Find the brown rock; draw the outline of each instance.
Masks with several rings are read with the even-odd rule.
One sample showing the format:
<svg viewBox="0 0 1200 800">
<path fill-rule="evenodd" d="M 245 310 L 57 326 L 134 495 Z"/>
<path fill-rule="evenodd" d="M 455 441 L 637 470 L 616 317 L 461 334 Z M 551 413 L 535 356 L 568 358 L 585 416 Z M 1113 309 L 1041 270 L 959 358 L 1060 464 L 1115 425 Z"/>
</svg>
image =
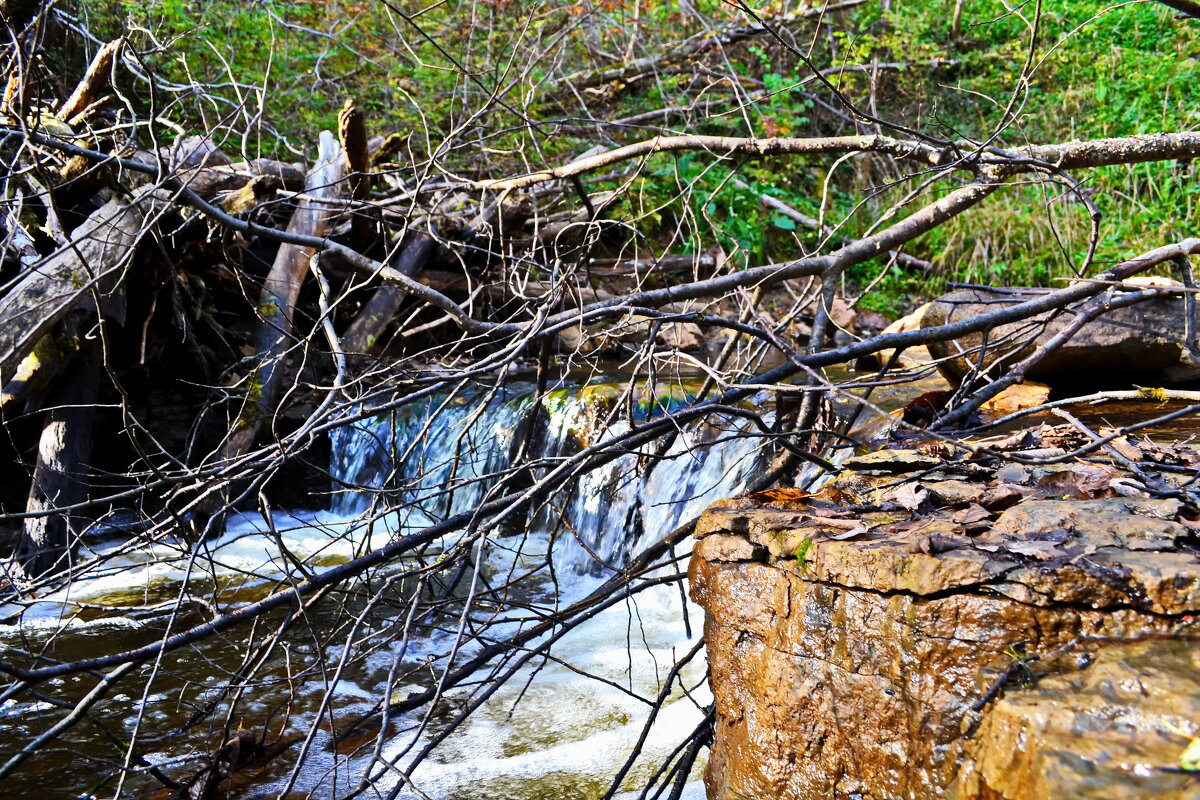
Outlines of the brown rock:
<svg viewBox="0 0 1200 800">
<path fill-rule="evenodd" d="M 1025 377 L 1055 386 L 1078 384 L 1127 388 L 1130 383 L 1159 386 L 1200 381 L 1200 363 L 1194 360 L 1185 342 L 1185 316 L 1183 299 L 1159 299 L 1112 311 L 1085 326 L 1061 347 L 1045 356 Z M 996 326 L 988 331 L 989 352 L 983 362 L 990 377 L 997 377 L 1061 330 L 1075 318 L 1070 313 L 1051 318 L 1048 313 L 1026 321 Z M 996 290 L 964 289 L 949 293 L 930 304 L 921 320 L 921 327 L 927 328 L 967 319 L 1039 296 L 1049 290 L 1009 289 Z M 951 341 L 931 343 L 929 349 L 946 379 L 957 386 L 978 360 L 977 348 L 984 342 L 981 334 L 972 334 Z M 954 357 L 967 352 L 967 357 Z"/>
<path fill-rule="evenodd" d="M 895 473 L 913 472 L 932 468 L 942 464 L 942 459 L 913 450 L 897 449 L 886 449 L 850 457 L 843 463 L 846 469 L 854 471 L 870 471 L 877 470 Z"/>
<path fill-rule="evenodd" d="M 700 553 L 699 557 L 711 562 L 724 562 L 731 563 L 766 560 L 767 551 L 755 544 L 742 537 L 723 534 L 717 534 L 705 537 L 697 543 L 695 552 Z"/>
<path fill-rule="evenodd" d="M 1012 509 L 982 538 L 957 533 L 951 517 L 886 524 L 877 516 L 862 519 L 867 530 L 839 540 L 814 528 L 815 511 L 796 503 L 757 511 L 747 500 L 727 502 L 701 520 L 697 531 L 717 544 L 697 548 L 689 569 L 693 597 L 706 611 L 705 634 L 717 712 L 715 741 L 706 778 L 710 799 L 931 798 L 1151 797 L 1156 790 L 1180 792 L 1197 787 L 1162 771 L 1188 742 L 1153 729 L 1161 709 L 1172 708 L 1174 722 L 1200 731 L 1200 662 L 1191 643 L 1170 644 L 1178 619 L 1200 609 L 1200 557 L 1175 549 L 1177 503 L 1120 498 L 1078 501 L 1027 501 Z M 708 557 L 745 551 L 728 540 L 740 537 L 771 552 L 766 562 Z M 1165 653 L 1143 694 L 1137 682 L 1161 646 Z M 1131 790 L 1109 788 L 1140 774 Z M 1180 700 L 1172 707 L 1159 701 L 1177 691 Z M 1060 554 L 1046 560 L 1035 555 L 1043 550 Z M 1105 709 L 1128 709 L 1106 718 Z"/>
<path fill-rule="evenodd" d="M 1011 538 L 1027 538 L 1034 534 L 1063 530 L 1083 532 L 1088 544 L 1097 548 L 1114 547 L 1136 550 L 1164 550 L 1172 548 L 1176 540 L 1188 535 L 1186 527 L 1172 520 L 1179 512 L 1181 507 L 1178 501 L 1131 498 L 1116 498 L 1096 500 L 1028 500 L 1004 512 L 984 540 L 993 541 Z"/>
<path fill-rule="evenodd" d="M 1008 692 L 988 711 L 967 751 L 969 757 L 952 790 L 957 800 L 1071 798 L 1122 800 L 1129 798 L 1195 798 L 1200 790 L 1195 775 L 1179 774 L 1179 757 L 1189 739 L 1176 731 L 1200 732 L 1200 647 L 1178 638 L 1111 645 L 1099 651 L 1094 664 L 1076 672 L 1041 679 L 1033 686 Z"/>
</svg>

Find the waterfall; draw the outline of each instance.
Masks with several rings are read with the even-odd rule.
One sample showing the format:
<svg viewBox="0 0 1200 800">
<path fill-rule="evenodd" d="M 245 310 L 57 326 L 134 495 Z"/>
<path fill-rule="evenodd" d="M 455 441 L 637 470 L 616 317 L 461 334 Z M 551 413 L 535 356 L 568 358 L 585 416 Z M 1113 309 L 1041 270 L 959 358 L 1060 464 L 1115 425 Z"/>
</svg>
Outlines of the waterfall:
<svg viewBox="0 0 1200 800">
<path fill-rule="evenodd" d="M 522 435 L 532 443 L 527 455 L 551 465 L 589 445 L 609 441 L 629 432 L 632 426 L 670 410 L 681 401 L 680 391 L 648 386 L 636 388 L 632 413 L 614 413 L 628 388 L 614 383 L 556 390 L 545 395 L 534 415 L 529 413 L 536 396 L 531 386 L 513 386 L 485 397 L 440 397 L 341 428 L 334 434 L 331 473 L 346 488 L 331 504 L 334 515 L 349 516 L 366 512 L 378 493 L 401 514 L 404 528 L 414 529 L 453 514 L 468 512 L 482 501 L 508 463 Z M 748 423 L 740 418 L 715 418 L 678 430 L 664 449 L 662 441 L 652 442 L 576 477 L 546 500 L 531 518 L 532 529 L 554 541 L 555 564 L 576 573 L 602 574 L 618 568 L 634 553 L 697 514 L 714 500 L 738 493 L 765 462 L 761 439 L 746 435 Z M 537 430 L 522 430 L 523 422 L 531 422 Z"/>
<path fill-rule="evenodd" d="M 466 396 L 434 398 L 338 429 L 332 434 L 332 477 L 347 487 L 332 502 L 330 511 L 339 516 L 353 516 L 366 510 L 374 498 L 371 490 L 382 490 L 390 505 L 406 513 L 406 527 L 417 528 L 450 515 L 467 511 L 479 504 L 493 482 L 490 477 L 508 465 L 517 430 L 532 397 L 528 390 L 510 387 L 483 398 Z"/>
<path fill-rule="evenodd" d="M 581 625 L 554 646 L 555 660 L 526 668 L 442 744 L 437 758 L 425 761 L 413 775 L 424 795 L 404 793 L 400 797 L 464 798 L 505 797 L 541 800 L 551 797 L 592 797 L 602 793 L 640 734 L 647 707 L 634 696 L 654 697 L 667 669 L 694 644 L 700 630 L 686 621 L 702 617 L 676 583 L 650 587 Z M 538 398 L 532 386 L 510 384 L 500 393 L 437 398 L 347 426 L 334 439 L 331 472 L 346 489 L 333 503 L 334 516 L 359 515 L 352 527 L 373 516 L 397 514 L 400 528 L 414 529 L 445 516 L 470 511 L 492 491 L 520 449 L 538 478 L 588 446 L 609 442 L 691 399 L 680 387 L 608 384 L 560 388 Z M 543 573 L 525 589 L 528 599 L 561 608 L 586 594 L 642 550 L 720 498 L 736 495 L 764 468 L 769 453 L 743 418 L 719 415 L 689 425 L 577 475 L 520 518 L 519 530 L 497 530 L 482 559 L 489 576 L 511 575 L 516 564 L 536 565 L 549 554 L 555 574 Z M 697 657 L 683 673 L 690 691 L 676 694 L 664 705 L 633 781 L 645 780 L 653 766 L 699 723 L 710 697 L 703 683 L 704 661 Z M 383 757 L 401 759 L 421 738 L 400 735 L 383 746 Z M 505 610 L 497 610 L 489 636 L 503 635 Z M 685 797 L 700 800 L 705 793 L 699 781 L 689 784 Z M 524 606 L 518 600 L 512 616 L 522 619 Z M 662 570 L 677 572 L 678 562 Z"/>
</svg>

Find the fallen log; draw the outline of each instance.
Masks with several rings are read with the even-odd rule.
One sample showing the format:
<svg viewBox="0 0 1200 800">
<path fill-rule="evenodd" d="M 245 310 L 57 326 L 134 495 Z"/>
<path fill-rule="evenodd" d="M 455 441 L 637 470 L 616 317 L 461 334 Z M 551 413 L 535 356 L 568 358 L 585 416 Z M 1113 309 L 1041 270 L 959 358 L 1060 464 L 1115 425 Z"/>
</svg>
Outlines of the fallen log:
<svg viewBox="0 0 1200 800">
<path fill-rule="evenodd" d="M 49 387 L 57 375 L 79 348 L 79 338 L 62 335 L 58 332 L 53 332 L 41 338 L 21 362 L 12 378 L 4 383 L 0 393 L 0 411 L 7 413 L 22 406 L 31 411 L 40 407 L 38 399 Z"/>
<path fill-rule="evenodd" d="M 29 516 L 24 520 L 15 555 L 27 577 L 33 579 L 64 571 L 69 565 L 80 533 L 87 521 L 77 513 L 67 510 L 85 499 L 87 488 L 87 474 L 93 439 L 92 428 L 101 361 L 96 345 L 91 344 L 80 356 L 74 375 L 58 389 L 52 408 L 48 411 L 39 442 L 37 462 L 26 507 Z"/>
<path fill-rule="evenodd" d="M 717 266 L 717 259 L 710 255 L 665 255 L 658 258 L 646 259 L 590 259 L 583 268 L 583 272 L 590 278 L 613 278 L 633 276 L 644 277 L 653 274 L 664 274 L 690 272 L 701 277 L 712 277 Z"/>
<path fill-rule="evenodd" d="M 145 187 L 135 192 L 132 200 L 111 200 L 95 212 L 71 234 L 68 244 L 35 266 L 0 302 L 0 385 L 6 384 L 14 377 L 21 362 L 39 341 L 49 333 L 79 303 L 94 292 L 99 296 L 112 293 L 120 279 L 119 271 L 147 230 L 146 221 L 160 206 Z"/>
<path fill-rule="evenodd" d="M 103 307 L 97 310 L 102 316 L 109 312 L 108 302 L 118 300 L 122 269 L 138 244 L 151 228 L 149 222 L 168 208 L 175 194 L 152 184 L 134 189 L 129 200 L 114 198 L 89 215 L 85 221 L 72 231 L 65 244 L 40 262 L 32 263 L 24 277 L 0 300 L 0 386 L 8 386 L 36 346 L 60 324 L 69 312 L 88 298 L 99 298 Z M 193 137 L 172 148 L 173 164 L 189 170 L 178 177 L 201 198 L 210 198 L 225 192 L 235 192 L 252 181 L 257 174 L 278 176 L 286 187 L 294 167 L 265 159 L 235 166 L 199 137 Z"/>
<path fill-rule="evenodd" d="M 293 316 L 297 298 L 316 249 L 284 243 L 280 248 L 263 286 L 258 305 L 260 319 L 256 341 L 257 365 L 247 380 L 247 395 L 241 411 L 221 451 L 222 459 L 234 458 L 249 449 L 265 421 L 272 416 L 279 394 L 288 349 L 294 340 Z M 306 181 L 306 198 L 300 201 L 287 228 L 287 233 L 322 238 L 340 207 L 322 201 L 336 199 L 345 173 L 345 156 L 336 138 L 330 131 L 321 131 L 318 160 Z"/>
<path fill-rule="evenodd" d="M 404 288 L 389 281 L 378 288 L 359 313 L 342 338 L 341 347 L 347 355 L 366 355 L 374 346 L 380 335 L 395 316 L 408 292 Z M 436 249 L 436 241 L 432 235 L 420 231 L 399 250 L 392 266 L 399 272 L 413 279 L 419 275 Z"/>
</svg>

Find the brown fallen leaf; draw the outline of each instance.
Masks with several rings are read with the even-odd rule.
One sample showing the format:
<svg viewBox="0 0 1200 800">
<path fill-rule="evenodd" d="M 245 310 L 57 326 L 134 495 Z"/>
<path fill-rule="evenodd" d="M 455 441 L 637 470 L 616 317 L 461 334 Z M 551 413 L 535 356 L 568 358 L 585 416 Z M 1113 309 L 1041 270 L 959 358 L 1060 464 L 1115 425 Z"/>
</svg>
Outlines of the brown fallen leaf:
<svg viewBox="0 0 1200 800">
<path fill-rule="evenodd" d="M 889 500 L 910 511 L 915 511 L 928 496 L 928 491 L 918 483 L 905 483 L 891 491 L 888 495 Z"/>
<path fill-rule="evenodd" d="M 813 494 L 793 487 L 782 487 L 780 488 L 770 489 L 754 493 L 747 496 L 749 499 L 759 503 L 780 503 L 793 502 L 814 496 Z"/>
<path fill-rule="evenodd" d="M 1121 473 L 1091 464 L 1075 464 L 1068 469 L 1047 474 L 1037 481 L 1033 488 L 1034 494 L 1042 498 L 1085 499 L 1114 496 L 1118 493 L 1112 489 L 1112 481 L 1124 478 Z"/>
<path fill-rule="evenodd" d="M 1009 387 L 983 404 L 980 408 L 980 413 L 985 419 L 996 418 L 1018 411 L 1039 406 L 1047 402 L 1050 395 L 1050 386 L 1032 381 L 1027 381 Z"/>
<path fill-rule="evenodd" d="M 1127 477 L 1116 477 L 1110 483 L 1110 489 L 1118 495 L 1123 497 L 1140 498 L 1149 498 L 1151 495 L 1144 485 L 1138 481 Z"/>
<path fill-rule="evenodd" d="M 854 512 L 849 512 L 840 508 L 835 508 L 818 506 L 808 509 L 808 513 L 812 516 L 819 517 L 825 519 L 850 519 Z"/>
<path fill-rule="evenodd" d="M 839 541 L 852 539 L 870 532 L 871 528 L 861 523 L 858 527 L 840 533 L 826 534 L 826 538 Z"/>
<path fill-rule="evenodd" d="M 1014 486 L 1006 483 L 998 483 L 987 491 L 979 500 L 979 504 L 990 511 L 1000 512 L 1019 504 L 1025 497 L 1024 493 Z"/>
<path fill-rule="evenodd" d="M 1038 429 L 1037 434 L 1043 447 L 1058 448 L 1065 450 L 1074 450 L 1090 442 L 1090 439 L 1073 425 L 1069 424 L 1062 424 L 1058 425 L 1043 425 Z"/>
<path fill-rule="evenodd" d="M 957 524 L 966 526 L 970 526 L 980 522 L 990 521 L 991 515 L 987 509 L 977 503 L 971 503 L 967 508 L 956 511 L 951 516 L 951 520 Z"/>
<path fill-rule="evenodd" d="M 945 406 L 953 392 L 945 390 L 934 390 L 923 394 L 911 401 L 901 412 L 901 419 L 906 423 L 920 427 L 926 427 Z"/>
<path fill-rule="evenodd" d="M 861 523 L 859 520 L 836 517 L 820 516 L 818 511 L 813 514 L 803 516 L 799 522 L 797 527 L 831 527 L 841 529 L 852 529 L 858 527 Z"/>
<path fill-rule="evenodd" d="M 999 451 L 1007 451 L 1020 450 L 1036 446 L 1038 442 L 1033 431 L 1026 429 L 993 441 L 987 441 L 985 442 L 989 448 Z"/>
<path fill-rule="evenodd" d="M 1121 436 L 1109 441 L 1108 446 L 1125 458 L 1131 461 L 1138 462 L 1142 460 L 1144 456 L 1142 449 L 1135 444 L 1126 436 Z M 1106 437 L 1112 435 L 1116 431 L 1111 428 L 1102 427 L 1098 429 L 1099 436 Z"/>
</svg>

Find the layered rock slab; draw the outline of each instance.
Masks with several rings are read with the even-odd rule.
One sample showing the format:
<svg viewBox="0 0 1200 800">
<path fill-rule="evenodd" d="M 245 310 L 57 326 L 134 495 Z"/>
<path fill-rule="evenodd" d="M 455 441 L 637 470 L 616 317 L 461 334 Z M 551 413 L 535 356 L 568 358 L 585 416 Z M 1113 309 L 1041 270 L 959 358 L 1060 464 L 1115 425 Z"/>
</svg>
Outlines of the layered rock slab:
<svg viewBox="0 0 1200 800">
<path fill-rule="evenodd" d="M 988 529 L 967 534 L 950 509 L 919 524 L 895 524 L 895 512 L 865 513 L 856 530 L 829 524 L 803 499 L 765 503 L 751 499 L 719 502 L 700 521 L 690 572 L 693 598 L 706 609 L 705 632 L 717 712 L 715 741 L 707 776 L 709 798 L 1028 798 L 1083 796 L 1152 796 L 1155 791 L 1200 796 L 1200 781 L 1177 770 L 1178 756 L 1188 741 L 1165 725 L 1195 735 L 1200 734 L 1200 704 L 1176 703 L 1169 721 L 1136 691 L 1116 697 L 1111 686 L 1138 686 L 1147 657 L 1121 659 L 1113 648 L 1190 647 L 1188 615 L 1200 608 L 1200 566 L 1177 501 L 1121 498 L 1074 501 L 1025 501 L 992 515 Z M 1196 661 L 1180 657 L 1161 679 L 1176 686 L 1200 683 Z M 932 481 L 926 487 L 933 497 L 962 497 L 964 482 Z M 1051 694 L 1072 700 L 1051 703 L 1054 713 L 1040 711 Z M 1135 794 L 1103 794 L 1114 784 Z"/>
<path fill-rule="evenodd" d="M 1179 385 L 1200 382 L 1200 352 L 1195 352 L 1198 343 L 1188 340 L 1189 325 L 1185 301 L 1178 298 L 1162 298 L 1112 310 L 1087 324 L 1064 344 L 1048 354 L 1028 370 L 1027 377 L 1054 385 L 1083 385 L 1125 388 L 1131 382 L 1149 385 Z M 1074 320 L 1074 315 L 1046 313 L 1021 322 L 998 325 L 981 334 L 970 334 L 953 340 L 930 343 L 929 350 L 943 376 L 956 386 L 980 363 L 980 349 L 984 349 L 982 364 L 991 377 L 997 377 L 1054 337 Z M 919 325 L 924 328 L 950 324 L 1043 296 L 1050 290 L 1010 288 L 1006 289 L 958 289 L 925 306 Z"/>
</svg>

